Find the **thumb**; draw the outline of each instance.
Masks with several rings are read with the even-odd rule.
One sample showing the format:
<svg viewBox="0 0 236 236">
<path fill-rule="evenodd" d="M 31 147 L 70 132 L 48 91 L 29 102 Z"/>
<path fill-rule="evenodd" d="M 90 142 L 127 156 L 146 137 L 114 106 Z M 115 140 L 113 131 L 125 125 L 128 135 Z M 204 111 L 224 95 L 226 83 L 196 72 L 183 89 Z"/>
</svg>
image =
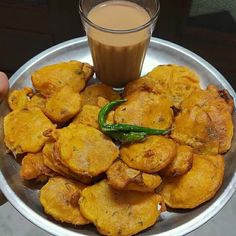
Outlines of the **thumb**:
<svg viewBox="0 0 236 236">
<path fill-rule="evenodd" d="M 9 88 L 8 78 L 7 77 L 5 73 L 1 72 L 0 73 L 0 101 L 7 95 Z"/>
</svg>

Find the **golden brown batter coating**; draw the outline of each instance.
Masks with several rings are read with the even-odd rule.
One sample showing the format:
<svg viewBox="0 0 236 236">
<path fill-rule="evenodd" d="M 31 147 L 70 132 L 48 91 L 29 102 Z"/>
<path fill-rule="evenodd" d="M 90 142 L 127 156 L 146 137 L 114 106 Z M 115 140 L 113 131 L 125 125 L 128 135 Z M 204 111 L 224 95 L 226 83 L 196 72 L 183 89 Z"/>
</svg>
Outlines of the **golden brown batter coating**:
<svg viewBox="0 0 236 236">
<path fill-rule="evenodd" d="M 44 211 L 55 219 L 62 222 L 70 223 L 74 225 L 82 225 L 87 224 L 90 222 L 83 217 L 80 211 L 78 202 L 82 191 L 86 186 L 68 179 L 61 177 L 55 177 L 49 179 L 48 183 L 41 189 L 40 194 L 40 201 L 44 209 Z"/>
<path fill-rule="evenodd" d="M 108 184 L 112 187 L 116 189 L 125 190 L 133 190 L 143 192 L 153 192 L 161 183 L 161 177 L 157 175 L 147 174 L 137 170 L 131 168 L 123 162 L 124 161 L 119 160 L 115 162 L 114 162 L 107 172 Z"/>
<path fill-rule="evenodd" d="M 182 111 L 176 118 L 173 127 L 173 131 L 171 135 L 174 139 L 183 144 L 191 145 L 197 153 L 214 154 L 220 153 L 224 153 L 230 148 L 233 135 L 233 123 L 231 115 L 232 109 L 232 99 L 230 99 L 226 102 L 220 95 L 218 91 L 215 86 L 211 86 L 206 90 L 198 91 L 194 93 L 186 100 L 182 103 L 181 107 Z"/>
<path fill-rule="evenodd" d="M 67 86 L 65 86 L 59 91 L 54 93 L 51 97 L 47 99 L 46 104 L 44 109 L 44 113 L 53 121 L 59 123 L 65 122 L 71 119 L 72 118 L 80 111 L 81 107 L 81 96 L 77 93 L 75 93 L 71 87 Z"/>
<path fill-rule="evenodd" d="M 92 105 L 84 105 L 81 112 L 75 117 L 72 123 L 75 124 L 82 124 L 93 127 L 94 128 L 99 129 L 98 116 L 98 115 L 100 111 L 100 107 Z M 114 111 L 111 111 L 108 115 L 107 120 L 106 122 L 110 124 L 114 123 Z"/>
<path fill-rule="evenodd" d="M 60 158 L 61 162 L 75 173 L 91 177 L 94 177 L 106 171 L 117 157 L 118 157 L 119 153 L 118 147 L 106 136 L 103 133 L 96 129 L 85 125 L 80 124 L 76 125 L 72 123 L 70 126 L 62 129 L 59 132 L 58 138 L 55 144 L 55 153 L 56 157 Z"/>
<path fill-rule="evenodd" d="M 93 75 L 93 67 L 86 63 L 82 63 L 78 61 L 70 61 L 68 62 L 63 62 L 56 64 L 45 66 L 39 69 L 33 73 L 31 78 L 33 85 L 37 91 L 39 91 L 43 96 L 48 97 L 58 91 L 63 87 L 67 85 L 71 87 L 75 92 L 79 92 L 84 89 L 86 83 Z"/>
<path fill-rule="evenodd" d="M 81 94 L 82 98 L 82 106 L 86 104 L 93 105 L 98 105 L 98 98 L 101 97 L 102 97 L 108 100 L 109 101 L 120 99 L 120 98 L 119 94 L 114 91 L 110 86 L 103 84 L 95 84 L 87 87 L 85 89 Z"/>
<path fill-rule="evenodd" d="M 30 99 L 30 95 L 34 94 L 33 93 L 33 89 L 28 87 L 25 87 L 25 88 L 18 90 L 13 90 L 9 95 L 8 100 L 8 104 L 11 109 L 11 110 L 22 109 L 26 107 Z"/>
<path fill-rule="evenodd" d="M 144 77 L 134 81 L 130 82 L 125 88 L 125 94 L 126 96 L 136 91 L 146 91 L 153 92 L 157 94 L 161 94 L 165 96 L 178 108 L 181 102 L 196 90 L 200 89 L 199 79 L 195 72 L 186 67 L 177 65 L 162 65 L 155 68 Z"/>
<path fill-rule="evenodd" d="M 177 150 L 176 145 L 171 139 L 166 138 L 162 136 L 149 136 L 144 142 L 125 145 L 121 146 L 120 153 L 122 159 L 129 167 L 143 171 L 149 173 L 154 173 L 166 167 L 173 160 L 176 155 Z"/>
<path fill-rule="evenodd" d="M 37 93 L 35 94 L 31 97 L 30 102 L 29 100 L 26 107 L 28 108 L 35 107 L 41 108 L 40 109 L 43 111 L 44 110 L 46 102 L 46 98 L 45 98 L 41 95 Z"/>
<path fill-rule="evenodd" d="M 60 159 L 56 158 L 56 157 L 54 154 L 54 143 L 49 142 L 47 143 L 46 143 L 43 149 L 43 161 L 44 165 L 60 175 L 64 176 L 64 177 L 76 180 L 81 182 L 87 184 L 92 182 L 92 178 L 91 178 L 87 176 L 80 175 L 73 172 L 68 168 L 61 163 Z"/>
<path fill-rule="evenodd" d="M 55 174 L 53 171 L 46 166 L 44 165 L 42 152 L 38 152 L 40 153 L 29 153 L 25 156 L 24 157 L 22 161 L 22 165 L 20 170 L 20 174 L 23 179 L 27 180 L 36 179 L 42 176 L 54 176 Z"/>
<path fill-rule="evenodd" d="M 224 160 L 222 156 L 218 155 L 214 156 L 206 155 L 194 155 L 193 160 L 193 165 L 191 170 L 184 175 L 177 177 L 168 177 L 164 178 L 161 187 L 161 191 L 160 193 L 163 197 L 167 205 L 173 208 L 191 209 L 196 207 L 212 198 L 216 193 L 220 187 L 222 183 L 224 175 Z"/>
<path fill-rule="evenodd" d="M 42 149 L 48 138 L 44 136 L 44 132 L 45 133 L 56 128 L 52 123 L 43 113 L 41 109 L 33 107 L 34 108 L 26 109 L 16 110 L 10 113 L 4 117 L 4 132 L 5 138 L 4 140 L 6 145 L 14 154 L 18 154 L 27 152 L 34 153 L 38 152 Z"/>
<path fill-rule="evenodd" d="M 153 225 L 158 220 L 161 210 L 162 209 L 158 210 L 158 205 L 162 203 L 162 198 L 158 195 L 154 193 L 145 193 L 130 191 L 124 191 L 116 190 L 112 188 L 108 185 L 106 179 L 94 185 L 86 188 L 82 192 L 80 200 L 80 209 L 83 215 L 88 219 L 94 223 L 100 233 L 104 235 L 112 235 L 110 236 L 122 235 L 127 236 L 135 234 Z"/>
<path fill-rule="evenodd" d="M 177 148 L 177 154 L 173 160 L 168 166 L 161 170 L 161 172 L 160 172 L 162 176 L 168 176 L 173 177 L 182 175 L 186 173 L 191 169 L 193 160 L 193 150 L 190 146 L 184 145 L 178 145 Z"/>
<path fill-rule="evenodd" d="M 172 125 L 173 119 L 173 112 L 171 108 L 171 104 L 169 100 L 163 97 L 156 94 L 143 91 L 139 92 L 136 92 L 126 97 L 127 101 L 121 105 L 115 110 L 114 119 L 116 123 L 122 123 L 142 126 L 151 128 L 162 129 L 168 129 Z"/>
</svg>

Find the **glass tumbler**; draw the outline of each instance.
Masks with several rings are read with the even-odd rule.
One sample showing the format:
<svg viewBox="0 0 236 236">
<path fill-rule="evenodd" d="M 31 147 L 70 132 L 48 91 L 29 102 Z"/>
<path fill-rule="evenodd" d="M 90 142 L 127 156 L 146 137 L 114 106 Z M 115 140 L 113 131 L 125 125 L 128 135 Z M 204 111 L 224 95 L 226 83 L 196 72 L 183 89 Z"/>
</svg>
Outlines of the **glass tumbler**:
<svg viewBox="0 0 236 236">
<path fill-rule="evenodd" d="M 88 38 L 89 45 L 91 52 L 96 75 L 99 80 L 104 83 L 111 86 L 115 89 L 119 90 L 123 88 L 127 83 L 140 77 L 144 59 L 149 45 L 150 39 L 158 18 L 160 10 L 160 4 L 158 0 L 137 0 L 121 1 L 115 0 L 111 1 L 93 0 L 80 0 L 79 5 L 79 10 L 82 22 Z M 116 23 L 116 27 L 105 27 L 90 18 L 90 12 L 100 4 L 112 4 L 114 5 L 112 10 L 115 11 L 115 7 L 123 4 L 128 4 L 127 6 L 142 8 L 147 13 L 148 19 L 145 23 L 132 28 L 127 25 L 127 27 L 122 27 L 126 24 L 132 23 L 128 15 L 123 15 L 124 19 L 120 18 Z M 119 27 L 119 22 L 123 22 L 123 26 Z M 109 25 L 110 21 L 105 23 Z M 137 17 L 133 20 L 138 20 Z M 104 14 L 104 20 L 106 15 Z M 112 14 L 112 12 L 107 13 Z"/>
</svg>

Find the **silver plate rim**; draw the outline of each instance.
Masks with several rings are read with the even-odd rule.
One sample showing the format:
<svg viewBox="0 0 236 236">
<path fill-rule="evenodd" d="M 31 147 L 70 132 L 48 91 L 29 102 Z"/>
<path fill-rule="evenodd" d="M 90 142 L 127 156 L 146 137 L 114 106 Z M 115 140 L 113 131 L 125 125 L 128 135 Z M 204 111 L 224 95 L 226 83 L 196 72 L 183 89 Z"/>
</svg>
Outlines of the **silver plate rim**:
<svg viewBox="0 0 236 236">
<path fill-rule="evenodd" d="M 67 236 L 72 236 L 85 235 L 83 234 L 68 230 L 45 219 L 40 216 L 25 204 L 21 200 L 14 192 L 7 183 L 1 171 L 0 172 L 0 187 L 2 191 L 8 200 L 15 209 L 27 219 L 31 222 L 37 226 L 54 235 L 58 236 L 62 235 Z M 228 186 L 225 190 L 219 197 L 215 203 L 208 208 L 198 216 L 186 223 L 178 227 L 159 234 L 153 234 L 160 236 L 166 236 L 173 235 L 178 236 L 185 235 L 193 231 L 198 228 L 204 224 L 217 214 L 219 213 L 222 208 L 223 208 L 233 195 L 236 189 L 236 171 Z M 151 43 L 155 44 L 159 44 L 177 50 L 182 53 L 196 61 L 202 66 L 214 75 L 214 76 L 229 92 L 233 98 L 236 105 L 236 94 L 234 90 L 225 78 L 211 65 L 205 60 L 199 56 L 187 49 L 183 48 L 183 47 L 165 40 L 156 38 L 152 38 Z M 88 39 L 85 37 L 80 37 L 61 43 L 46 50 L 37 55 L 31 59 L 16 71 L 12 76 L 9 81 L 11 87 L 19 77 L 33 65 L 42 59 L 46 56 L 64 48 L 78 44 L 85 43 Z"/>
</svg>

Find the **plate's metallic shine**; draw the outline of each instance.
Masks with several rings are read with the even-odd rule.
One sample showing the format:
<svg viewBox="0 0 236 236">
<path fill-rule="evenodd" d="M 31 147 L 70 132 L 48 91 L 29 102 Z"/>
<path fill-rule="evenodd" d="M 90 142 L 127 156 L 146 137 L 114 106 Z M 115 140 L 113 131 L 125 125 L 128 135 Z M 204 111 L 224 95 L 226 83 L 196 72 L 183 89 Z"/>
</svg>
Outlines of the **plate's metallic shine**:
<svg viewBox="0 0 236 236">
<path fill-rule="evenodd" d="M 3 127 L 2 129 L 3 116 L 9 112 L 6 102 L 5 100 L 0 106 L 0 123 L 1 127 L 0 134 L 0 165 L 1 169 L 0 174 L 0 186 L 2 191 L 9 201 L 19 212 L 36 225 L 52 234 L 60 236 L 85 235 L 96 235 L 96 231 L 93 226 L 79 227 L 75 227 L 65 224 L 63 225 L 54 221 L 49 217 L 44 214 L 38 199 L 38 189 L 33 185 L 22 181 L 19 175 L 19 165 L 11 155 L 5 154 L 6 149 L 3 143 Z M 145 235 L 157 235 L 161 236 L 174 235 L 183 235 L 192 231 L 206 222 L 220 211 L 234 193 L 236 186 L 236 157 L 236 139 L 234 135 L 231 149 L 225 156 L 226 163 L 224 183 L 214 199 L 196 209 L 188 211 L 179 211 L 167 212 L 162 215 L 158 223 L 153 227 L 140 234 Z M 210 83 L 218 85 L 219 87 L 227 89 L 233 97 L 236 104 L 236 96 L 233 89 L 220 73 L 204 60 L 193 53 L 181 47 L 169 42 L 162 40 L 152 38 L 149 49 L 144 63 L 143 74 L 149 71 L 155 66 L 161 64 L 168 64 L 175 63 L 188 66 L 197 72 L 201 78 L 201 83 L 203 87 Z M 75 59 L 91 63 L 92 62 L 86 38 L 84 37 L 65 42 L 49 49 L 36 56 L 18 70 L 10 79 L 10 85 L 12 89 L 21 88 L 27 85 L 31 85 L 30 78 L 30 74 L 35 70 L 45 65 L 63 61 Z M 236 116 L 234 110 L 233 119 L 236 128 Z"/>
</svg>

